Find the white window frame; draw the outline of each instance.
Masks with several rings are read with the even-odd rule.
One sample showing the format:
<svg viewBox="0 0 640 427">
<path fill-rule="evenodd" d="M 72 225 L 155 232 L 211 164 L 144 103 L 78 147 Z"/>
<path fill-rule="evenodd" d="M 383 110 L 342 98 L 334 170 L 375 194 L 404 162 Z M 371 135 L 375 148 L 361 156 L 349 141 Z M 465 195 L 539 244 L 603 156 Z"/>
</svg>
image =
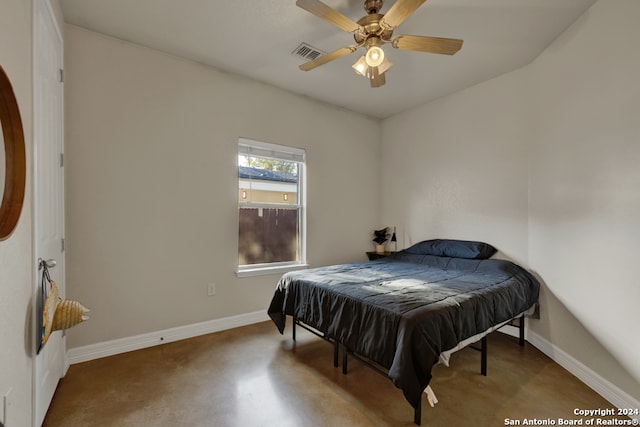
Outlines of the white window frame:
<svg viewBox="0 0 640 427">
<path fill-rule="evenodd" d="M 281 274 L 285 272 L 300 269 L 308 268 L 306 252 L 306 153 L 304 149 L 259 141 L 240 137 L 238 141 L 238 155 L 245 154 L 281 160 L 299 162 L 297 204 L 287 205 L 288 208 L 298 208 L 299 226 L 299 261 L 267 263 L 246 265 L 238 265 L 236 272 L 237 277 L 246 277 L 270 274 Z M 272 207 L 273 205 L 257 202 L 243 201 L 239 198 L 237 207 Z M 241 181 L 237 176 L 237 186 Z"/>
</svg>

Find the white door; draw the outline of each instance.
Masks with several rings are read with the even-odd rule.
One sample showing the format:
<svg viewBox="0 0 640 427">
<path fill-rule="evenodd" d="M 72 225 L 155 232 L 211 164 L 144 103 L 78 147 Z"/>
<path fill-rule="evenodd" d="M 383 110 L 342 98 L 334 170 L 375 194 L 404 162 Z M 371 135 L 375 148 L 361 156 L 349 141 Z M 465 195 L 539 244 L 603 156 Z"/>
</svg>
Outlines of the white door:
<svg viewBox="0 0 640 427">
<path fill-rule="evenodd" d="M 38 270 L 37 259 L 54 259 L 57 265 L 49 270 L 51 278 L 59 286 L 61 297 L 65 292 L 64 231 L 64 217 L 63 128 L 62 40 L 58 28 L 47 0 L 34 0 L 33 5 L 34 20 L 33 25 L 34 48 L 33 52 L 34 108 L 34 253 L 35 288 L 36 296 L 40 291 L 41 272 Z M 59 380 L 63 376 L 65 369 L 65 340 L 62 332 L 58 331 L 53 333 L 45 345 L 35 359 L 34 387 L 35 391 L 34 407 L 34 426 L 39 427 L 43 421 Z M 40 336 L 40 330 L 35 330 L 36 341 Z"/>
</svg>

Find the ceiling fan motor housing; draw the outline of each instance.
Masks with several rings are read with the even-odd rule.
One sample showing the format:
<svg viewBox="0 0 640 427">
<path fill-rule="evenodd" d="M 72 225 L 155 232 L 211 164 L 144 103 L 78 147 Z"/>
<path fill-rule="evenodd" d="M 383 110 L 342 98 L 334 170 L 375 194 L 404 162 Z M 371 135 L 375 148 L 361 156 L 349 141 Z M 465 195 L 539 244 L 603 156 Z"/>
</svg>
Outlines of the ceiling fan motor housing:
<svg viewBox="0 0 640 427">
<path fill-rule="evenodd" d="M 371 36 L 376 36 L 383 40 L 389 40 L 393 33 L 393 30 L 383 30 L 379 23 L 384 15 L 375 13 L 367 15 L 360 19 L 357 23 L 363 28 L 363 32 L 358 31 L 354 33 L 354 38 L 357 44 L 362 44 Z"/>
<path fill-rule="evenodd" d="M 365 0 L 364 4 L 364 8 L 367 12 L 369 14 L 377 14 L 381 9 L 383 5 L 383 0 Z"/>
</svg>

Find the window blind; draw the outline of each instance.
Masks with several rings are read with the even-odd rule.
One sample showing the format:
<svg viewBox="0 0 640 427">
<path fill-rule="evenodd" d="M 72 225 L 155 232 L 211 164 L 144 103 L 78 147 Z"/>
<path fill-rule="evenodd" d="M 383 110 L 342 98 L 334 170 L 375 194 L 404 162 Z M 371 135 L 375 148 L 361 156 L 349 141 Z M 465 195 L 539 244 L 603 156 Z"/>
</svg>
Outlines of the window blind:
<svg viewBox="0 0 640 427">
<path fill-rule="evenodd" d="M 238 147 L 238 153 L 252 156 L 256 156 L 281 160 L 300 162 L 305 162 L 305 150 L 303 149 L 290 147 L 243 138 L 239 138 Z"/>
</svg>

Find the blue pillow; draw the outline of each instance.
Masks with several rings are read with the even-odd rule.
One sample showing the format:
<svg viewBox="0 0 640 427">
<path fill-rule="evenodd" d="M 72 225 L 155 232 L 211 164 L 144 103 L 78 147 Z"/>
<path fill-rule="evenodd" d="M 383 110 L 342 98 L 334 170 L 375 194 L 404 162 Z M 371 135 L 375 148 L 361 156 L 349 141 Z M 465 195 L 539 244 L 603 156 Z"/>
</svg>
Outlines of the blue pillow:
<svg viewBox="0 0 640 427">
<path fill-rule="evenodd" d="M 426 255 L 430 255 L 471 259 L 487 259 L 497 252 L 497 249 L 487 243 L 475 241 L 470 241 L 443 239 L 434 239 L 420 242 L 406 249 L 405 252 L 413 254 Z"/>
</svg>

